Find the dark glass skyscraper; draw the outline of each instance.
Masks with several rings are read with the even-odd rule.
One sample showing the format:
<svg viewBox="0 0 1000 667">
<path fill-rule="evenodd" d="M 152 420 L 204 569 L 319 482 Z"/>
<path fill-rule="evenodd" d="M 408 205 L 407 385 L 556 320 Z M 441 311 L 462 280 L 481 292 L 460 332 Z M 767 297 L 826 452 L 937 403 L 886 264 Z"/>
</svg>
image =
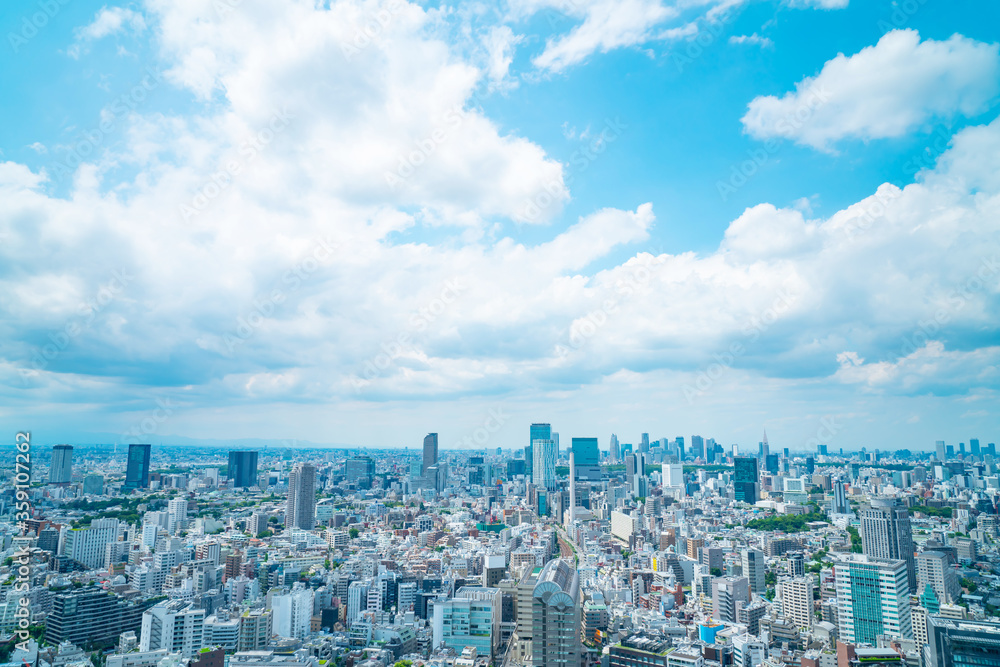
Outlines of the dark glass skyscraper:
<svg viewBox="0 0 1000 667">
<path fill-rule="evenodd" d="M 151 444 L 130 444 L 128 453 L 125 484 L 124 488 L 130 490 L 140 488 L 148 488 L 149 484 L 149 474 L 151 447 Z"/>
<path fill-rule="evenodd" d="M 735 466 L 734 473 L 734 499 L 739 502 L 745 502 L 751 504 L 757 503 L 758 498 L 757 487 L 758 481 L 758 459 L 751 456 L 736 457 L 734 461 Z"/>
<path fill-rule="evenodd" d="M 572 438 L 572 450 L 574 458 L 576 481 L 597 481 L 601 479 L 601 470 L 599 460 L 598 438 Z"/>
<path fill-rule="evenodd" d="M 916 591 L 916 573 L 911 524 L 907 507 L 896 498 L 873 498 L 869 507 L 862 509 L 860 513 L 862 546 L 864 554 L 877 558 L 903 560 L 906 564 L 910 591 Z"/>
<path fill-rule="evenodd" d="M 230 451 L 228 462 L 228 476 L 231 481 L 234 488 L 245 488 L 257 485 L 258 452 L 254 451 Z"/>
<path fill-rule="evenodd" d="M 423 445 L 422 468 L 422 475 L 426 475 L 428 468 L 437 464 L 438 460 L 438 433 L 430 433 L 424 438 Z"/>
<path fill-rule="evenodd" d="M 60 444 L 53 446 L 49 476 L 49 484 L 69 484 L 72 480 L 72 470 L 73 448 L 71 445 Z"/>
</svg>

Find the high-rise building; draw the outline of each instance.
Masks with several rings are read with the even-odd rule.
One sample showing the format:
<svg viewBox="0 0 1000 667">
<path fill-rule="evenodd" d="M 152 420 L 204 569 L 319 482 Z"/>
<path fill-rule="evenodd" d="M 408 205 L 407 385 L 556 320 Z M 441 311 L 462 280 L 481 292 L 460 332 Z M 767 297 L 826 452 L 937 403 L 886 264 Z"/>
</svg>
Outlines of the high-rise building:
<svg viewBox="0 0 1000 667">
<path fill-rule="evenodd" d="M 131 490 L 149 487 L 149 473 L 151 449 L 151 444 L 130 444 L 128 452 L 126 475 L 124 487 L 127 490 Z"/>
<path fill-rule="evenodd" d="M 832 483 L 833 498 L 831 508 L 833 514 L 847 514 L 851 513 L 850 506 L 846 493 L 845 484 L 843 481 L 838 479 Z"/>
<path fill-rule="evenodd" d="M 311 530 L 315 527 L 315 509 L 316 499 L 315 495 L 316 475 L 316 469 L 314 465 L 307 463 L 297 463 L 289 476 L 288 494 L 286 506 L 285 529 L 296 528 Z"/>
<path fill-rule="evenodd" d="M 974 456 L 980 456 L 981 452 L 981 448 L 979 439 L 975 438 L 970 438 L 970 453 Z"/>
<path fill-rule="evenodd" d="M 912 623 L 910 611 L 910 589 L 908 584 L 907 565 L 904 560 L 891 560 L 876 558 L 861 554 L 844 554 L 835 563 L 835 585 L 838 608 L 838 618 L 841 640 L 851 644 L 867 643 L 875 646 L 879 636 L 912 639 Z"/>
<path fill-rule="evenodd" d="M 142 624 L 139 648 L 144 652 L 166 649 L 172 653 L 179 653 L 185 657 L 193 657 L 197 651 L 203 647 L 204 631 L 205 609 L 195 608 L 194 602 L 189 600 L 170 600 L 161 602 L 146 610 L 142 617 Z"/>
<path fill-rule="evenodd" d="M 548 491 L 555 491 L 557 487 L 557 481 L 555 469 L 558 445 L 555 440 L 535 440 L 532 444 L 534 459 L 532 469 L 532 480 L 534 485 Z"/>
<path fill-rule="evenodd" d="M 713 606 L 712 617 L 727 623 L 737 623 L 739 610 L 750 604 L 751 594 L 747 577 L 719 577 L 712 579 L 712 600 Z"/>
<path fill-rule="evenodd" d="M 945 441 L 941 440 L 935 441 L 935 456 L 937 460 L 942 462 L 946 460 L 946 446 Z"/>
<path fill-rule="evenodd" d="M 53 446 L 49 475 L 49 484 L 69 484 L 72 480 L 72 470 L 73 446 L 63 444 Z"/>
<path fill-rule="evenodd" d="M 301 639 L 306 638 L 309 633 L 314 601 L 314 594 L 313 589 L 296 584 L 294 589 L 286 594 L 272 596 L 272 605 L 273 618 L 272 625 L 274 633 L 282 637 Z"/>
<path fill-rule="evenodd" d="M 907 507 L 898 499 L 890 498 L 873 498 L 870 506 L 860 510 L 861 532 L 863 553 L 875 558 L 903 560 L 907 566 L 909 589 L 916 592 L 917 587 L 912 531 Z"/>
<path fill-rule="evenodd" d="M 258 452 L 254 451 L 230 451 L 228 459 L 228 469 L 227 476 L 231 480 L 233 488 L 246 488 L 258 485 Z"/>
<path fill-rule="evenodd" d="M 753 505 L 759 500 L 758 487 L 758 459 L 751 456 L 734 458 L 734 499 L 738 502 L 743 502 Z"/>
<path fill-rule="evenodd" d="M 360 617 L 361 613 L 367 609 L 367 600 L 370 587 L 369 583 L 361 581 L 354 581 L 349 584 L 347 600 L 346 624 L 349 629 Z"/>
<path fill-rule="evenodd" d="M 62 554 L 90 569 L 98 569 L 104 567 L 106 544 L 117 541 L 120 522 L 115 518 L 94 519 L 88 528 L 71 529 L 66 532 L 62 548 Z"/>
<path fill-rule="evenodd" d="M 551 425 L 547 423 L 535 423 L 530 425 L 529 436 L 529 443 L 525 448 L 526 470 L 526 474 L 529 479 L 533 479 L 533 469 L 534 457 L 533 444 L 535 440 L 552 440 L 552 434 Z"/>
<path fill-rule="evenodd" d="M 463 586 L 455 593 L 455 597 L 450 599 L 435 601 L 433 611 L 434 615 L 432 626 L 434 648 L 444 647 L 453 649 L 459 653 L 467 646 L 476 647 L 478 657 L 487 657 L 492 661 L 495 650 L 499 645 L 501 614 L 501 589 L 467 586 Z"/>
<path fill-rule="evenodd" d="M 621 452 L 620 448 L 619 441 L 616 434 L 611 434 L 610 449 L 609 453 L 611 461 L 614 463 L 618 463 L 621 459 Z"/>
<path fill-rule="evenodd" d="M 45 622 L 47 640 L 58 644 L 67 641 L 81 647 L 90 642 L 117 642 L 123 632 L 140 632 L 143 613 L 152 604 L 146 599 L 138 598 L 126 599 L 97 586 L 56 593 L 51 598 L 51 611 Z"/>
<path fill-rule="evenodd" d="M 581 659 L 581 596 L 578 571 L 572 562 L 562 559 L 555 559 L 548 562 L 540 572 L 531 596 L 533 632 L 530 663 L 532 667 L 578 667 Z"/>
<path fill-rule="evenodd" d="M 692 453 L 695 458 L 702 458 L 706 461 L 708 460 L 708 456 L 705 450 L 704 438 L 702 436 L 694 435 L 691 438 L 691 447 Z"/>
<path fill-rule="evenodd" d="M 924 593 L 927 586 L 932 588 L 939 602 L 951 604 L 958 602 L 962 594 L 961 587 L 954 569 L 949 565 L 947 556 L 944 552 L 932 551 L 924 551 L 917 555 L 916 559 L 917 577 L 917 586 L 914 593 L 920 595 Z"/>
<path fill-rule="evenodd" d="M 748 579 L 750 592 L 761 595 L 766 591 L 766 569 L 765 556 L 764 552 L 754 549 L 744 549 L 741 554 L 742 568 L 742 575 Z"/>
<path fill-rule="evenodd" d="M 438 433 L 430 433 L 424 437 L 423 443 L 422 468 L 422 475 L 426 476 L 428 468 L 438 463 Z"/>
<path fill-rule="evenodd" d="M 642 433 L 639 446 L 639 451 L 643 453 L 648 453 L 650 445 L 649 442 L 649 433 Z"/>
<path fill-rule="evenodd" d="M 927 644 L 924 648 L 923 664 L 927 667 L 1000 667 L 1000 642 L 996 641 L 1000 633 L 1000 623 L 967 619 L 959 620 L 935 616 L 927 616 Z"/>
<path fill-rule="evenodd" d="M 102 495 L 104 491 L 104 477 L 99 474 L 89 474 L 84 477 L 83 486 L 83 493 L 93 495 Z"/>
<path fill-rule="evenodd" d="M 176 498 L 168 501 L 168 530 L 171 534 L 175 534 L 184 528 L 186 523 L 187 517 L 188 501 L 183 498 Z"/>
<path fill-rule="evenodd" d="M 778 581 L 776 589 L 777 597 L 782 601 L 784 616 L 793 622 L 799 628 L 812 628 L 814 620 L 814 592 L 815 584 L 814 577 L 811 575 L 783 578 Z"/>
<path fill-rule="evenodd" d="M 347 459 L 345 463 L 345 476 L 348 481 L 368 480 L 369 486 L 375 473 L 375 462 L 371 457 L 363 456 L 358 456 Z"/>
<path fill-rule="evenodd" d="M 602 477 L 599 459 L 598 438 L 582 438 L 574 437 L 571 441 L 571 446 L 575 459 L 575 467 L 576 481 L 600 481 Z"/>
</svg>

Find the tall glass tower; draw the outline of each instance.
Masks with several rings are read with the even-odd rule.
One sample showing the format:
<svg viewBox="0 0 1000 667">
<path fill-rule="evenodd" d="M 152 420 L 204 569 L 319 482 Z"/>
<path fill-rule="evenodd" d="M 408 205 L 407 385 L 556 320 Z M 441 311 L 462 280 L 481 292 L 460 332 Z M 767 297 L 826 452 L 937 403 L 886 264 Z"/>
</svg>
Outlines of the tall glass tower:
<svg viewBox="0 0 1000 667">
<path fill-rule="evenodd" d="M 230 451 L 228 462 L 228 476 L 231 481 L 234 488 L 245 488 L 257 485 L 258 452 L 254 451 Z"/>
<path fill-rule="evenodd" d="M 128 453 L 126 475 L 124 488 L 129 490 L 149 487 L 149 473 L 151 449 L 151 444 L 130 444 Z"/>
</svg>

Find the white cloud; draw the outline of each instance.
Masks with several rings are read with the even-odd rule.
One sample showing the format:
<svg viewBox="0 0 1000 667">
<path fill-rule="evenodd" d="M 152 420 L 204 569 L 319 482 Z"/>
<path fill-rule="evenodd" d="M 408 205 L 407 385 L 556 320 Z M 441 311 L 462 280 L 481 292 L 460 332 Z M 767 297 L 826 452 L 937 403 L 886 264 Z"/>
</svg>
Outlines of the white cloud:
<svg viewBox="0 0 1000 667">
<path fill-rule="evenodd" d="M 789 6 L 796 8 L 810 8 L 827 10 L 836 9 L 841 9 L 846 8 L 849 4 L 849 0 L 789 0 Z"/>
<path fill-rule="evenodd" d="M 897 30 L 885 34 L 877 44 L 848 57 L 841 54 L 826 63 L 818 75 L 799 81 L 795 90 L 781 97 L 763 96 L 752 100 L 742 121 L 745 131 L 758 140 L 781 136 L 826 152 L 836 141 L 849 138 L 867 140 L 902 136 L 935 119 L 947 119 L 959 114 L 971 116 L 985 111 L 1000 93 L 1000 45 L 980 43 L 957 34 L 945 41 L 921 40 L 915 30 Z"/>
<path fill-rule="evenodd" d="M 522 41 L 522 36 L 514 34 L 509 25 L 492 26 L 485 40 L 487 51 L 487 75 L 492 89 L 509 89 L 517 86 L 517 81 L 508 79 L 509 70 L 514 58 L 514 52 L 516 45 Z"/>
<path fill-rule="evenodd" d="M 428 16 L 417 5 L 400 6 L 367 46 L 356 37 L 381 5 L 247 2 L 226 17 L 199 0 L 153 2 L 151 17 L 172 80 L 205 101 L 201 116 L 137 112 L 123 120 L 123 149 L 106 147 L 81 168 L 66 199 L 45 194 L 45 176 L 10 162 L 0 164 L 0 390 L 7 410 L 74 403 L 140 412 L 157 391 L 202 412 L 203 426 L 219 414 L 243 410 L 247 430 L 300 402 L 380 421 L 375 405 L 391 400 L 405 417 L 410 403 L 484 395 L 515 401 L 556 396 L 579 412 L 598 405 L 625 416 L 638 404 L 687 405 L 681 392 L 722 356 L 729 370 L 699 397 L 708 404 L 797 397 L 829 378 L 893 395 L 904 393 L 994 392 L 1000 383 L 992 372 L 998 305 L 997 285 L 979 276 L 1000 253 L 1000 121 L 961 131 L 935 167 L 904 188 L 889 185 L 828 218 L 814 219 L 802 201 L 789 209 L 761 203 L 734 219 L 715 252 L 670 254 L 640 251 L 654 225 L 653 207 L 637 200 L 627 210 L 599 209 L 565 229 L 533 230 L 530 244 L 510 222 L 526 200 L 567 197 L 561 166 L 527 138 L 503 133 L 469 103 L 483 73 L 426 32 Z M 386 186 L 384 173 L 421 150 L 422 161 L 396 190 Z M 207 204 L 188 221 L 179 213 L 198 193 Z M 278 132 L 270 130 L 275 112 L 287 107 L 291 118 Z M 236 176 L 220 177 L 230 162 L 240 167 Z M 137 175 L 120 181 L 121 164 Z M 454 126 L 445 115 L 463 109 Z"/>
<path fill-rule="evenodd" d="M 68 54 L 73 58 L 77 58 L 89 43 L 120 32 L 127 28 L 137 32 L 143 31 L 146 27 L 145 19 L 142 14 L 131 9 L 120 7 L 105 7 L 97 12 L 93 21 L 87 25 L 74 30 L 75 40 L 68 50 Z"/>
<path fill-rule="evenodd" d="M 741 45 L 745 44 L 750 45 L 756 45 L 762 48 L 773 48 L 773 42 L 770 38 L 758 36 L 756 32 L 751 35 L 747 35 L 731 36 L 728 43 Z"/>
</svg>

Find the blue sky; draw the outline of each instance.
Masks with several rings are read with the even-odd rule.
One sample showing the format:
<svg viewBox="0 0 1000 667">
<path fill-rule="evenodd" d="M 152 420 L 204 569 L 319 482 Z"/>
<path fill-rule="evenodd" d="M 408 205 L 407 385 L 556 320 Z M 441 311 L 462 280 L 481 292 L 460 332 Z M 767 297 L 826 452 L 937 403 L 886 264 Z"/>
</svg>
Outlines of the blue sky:
<svg viewBox="0 0 1000 667">
<path fill-rule="evenodd" d="M 459 444 L 497 409 L 509 418 L 479 446 L 521 446 L 531 421 L 550 421 L 565 435 L 673 437 L 695 433 L 752 448 L 764 426 L 776 445 L 929 449 L 935 441 L 995 440 L 997 431 L 1000 147 L 1000 9 L 992 3 L 704 0 L 511 0 L 507 3 L 183 1 L 112 4 L 51 0 L 6 9 L 1 18 L 0 115 L 0 378 L 4 393 L 0 422 L 54 443 L 247 437 L 390 447 L 415 445 L 427 430 Z"/>
</svg>

